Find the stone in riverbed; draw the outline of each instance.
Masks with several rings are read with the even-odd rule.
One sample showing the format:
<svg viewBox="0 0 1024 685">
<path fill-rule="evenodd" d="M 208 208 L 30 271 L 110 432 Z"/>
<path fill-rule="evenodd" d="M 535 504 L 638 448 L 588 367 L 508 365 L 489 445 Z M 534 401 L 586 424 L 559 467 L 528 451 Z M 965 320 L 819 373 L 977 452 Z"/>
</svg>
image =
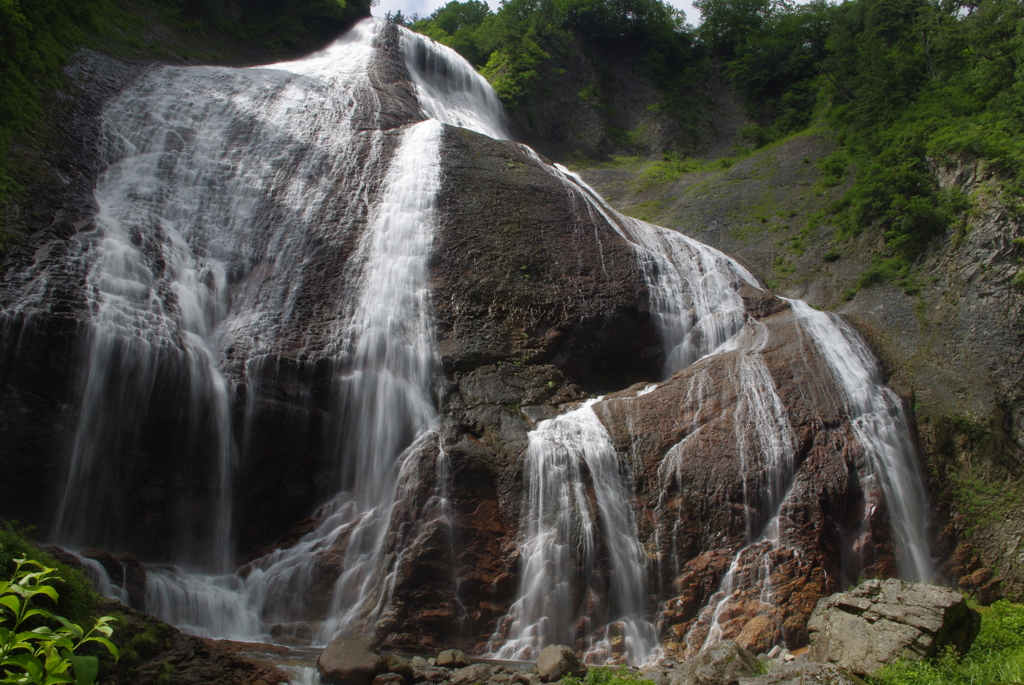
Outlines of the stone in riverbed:
<svg viewBox="0 0 1024 685">
<path fill-rule="evenodd" d="M 375 676 L 372 685 L 405 685 L 406 680 L 402 675 L 395 673 L 386 673 Z"/>
<path fill-rule="evenodd" d="M 437 666 L 448 668 L 463 668 L 471 665 L 471 659 L 462 650 L 454 649 L 442 650 L 438 655 L 436 663 Z"/>
<path fill-rule="evenodd" d="M 672 670 L 669 677 L 671 685 L 734 685 L 742 677 L 754 676 L 758 665 L 756 657 L 732 640 L 725 640 L 705 649 L 701 650 L 695 657 Z"/>
<path fill-rule="evenodd" d="M 961 594 L 948 588 L 919 583 L 909 583 L 896 579 L 866 581 L 850 592 L 837 593 L 819 601 L 808 623 L 811 634 L 810 661 L 834 663 L 856 674 L 872 674 L 885 665 L 900 659 L 919 660 L 934 656 L 949 645 L 964 655 L 980 629 L 980 615 L 969 607 Z"/>
<path fill-rule="evenodd" d="M 450 680 L 451 685 L 471 685 L 488 681 L 492 674 L 493 668 L 486 664 L 475 664 L 455 670 L 452 674 Z"/>
<path fill-rule="evenodd" d="M 374 681 L 375 677 L 385 671 L 385 662 L 374 650 L 372 640 L 358 636 L 357 638 L 338 638 L 329 643 L 320 656 L 317 662 L 317 668 L 325 685 L 371 685 Z"/>
<path fill-rule="evenodd" d="M 383 657 L 387 671 L 390 673 L 398 674 L 404 677 L 408 681 L 413 681 L 413 671 L 409 660 L 399 655 L 391 654 Z"/>
<path fill-rule="evenodd" d="M 410 662 L 410 667 L 413 674 L 412 682 L 426 682 L 437 683 L 445 681 L 450 677 L 451 671 L 450 669 L 439 667 L 432 665 L 426 660 L 420 657 L 414 657 Z"/>
<path fill-rule="evenodd" d="M 793 663 L 777 666 L 768 673 L 754 678 L 742 678 L 738 680 L 738 685 L 863 685 L 863 681 L 848 671 L 833 664 L 807 663 Z"/>
<path fill-rule="evenodd" d="M 575 653 L 570 647 L 563 645 L 550 645 L 542 650 L 536 664 L 538 674 L 542 682 L 548 683 L 557 681 L 568 675 L 580 677 L 586 676 L 587 668 L 580 663 Z"/>
</svg>

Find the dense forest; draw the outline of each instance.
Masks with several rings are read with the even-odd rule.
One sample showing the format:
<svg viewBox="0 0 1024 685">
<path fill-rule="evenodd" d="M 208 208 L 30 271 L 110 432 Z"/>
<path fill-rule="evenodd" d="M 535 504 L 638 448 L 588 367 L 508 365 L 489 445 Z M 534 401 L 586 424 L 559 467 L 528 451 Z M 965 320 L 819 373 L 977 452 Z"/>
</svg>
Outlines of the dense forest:
<svg viewBox="0 0 1024 685">
<path fill-rule="evenodd" d="M 821 212 L 848 234 L 872 226 L 884 231 L 886 250 L 861 278 L 861 284 L 890 279 L 913 291 L 909 266 L 934 238 L 956 228 L 971 209 L 971 198 L 956 190 L 940 190 L 932 169 L 937 160 L 966 156 L 979 159 L 997 176 L 1009 207 L 1019 207 L 1024 178 L 1024 6 L 1014 0 L 853 0 L 836 5 L 819 0 L 801 6 L 775 0 L 698 0 L 702 23 L 694 29 L 676 9 L 658 0 L 505 0 L 495 13 L 479 0 L 453 1 L 425 18 L 394 18 L 456 50 L 479 68 L 513 112 L 524 95 L 539 87 L 544 64 L 579 41 L 594 51 L 627 47 L 643 54 L 643 67 L 662 88 L 661 110 L 685 117 L 687 86 L 720 72 L 744 101 L 749 125 L 742 130 L 741 154 L 811 127 L 827 127 L 837 134 L 841 147 L 821 165 L 833 185 L 854 173 L 852 189 Z M 687 150 L 664 151 L 665 162 L 681 164 Z"/>
</svg>

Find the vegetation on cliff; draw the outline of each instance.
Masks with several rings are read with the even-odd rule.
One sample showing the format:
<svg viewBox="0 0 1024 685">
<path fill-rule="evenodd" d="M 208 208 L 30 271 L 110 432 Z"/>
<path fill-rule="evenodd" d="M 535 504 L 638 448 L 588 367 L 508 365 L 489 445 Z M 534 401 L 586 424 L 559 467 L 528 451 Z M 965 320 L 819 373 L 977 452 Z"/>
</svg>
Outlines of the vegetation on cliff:
<svg viewBox="0 0 1024 685">
<path fill-rule="evenodd" d="M 577 38 L 596 51 L 624 42 L 643 47 L 641 69 L 649 72 L 663 89 L 666 102 L 684 100 L 681 89 L 698 75 L 721 71 L 744 101 L 748 120 L 740 150 L 757 148 L 813 125 L 834 130 L 842 147 L 823 164 L 833 185 L 852 172 L 853 186 L 837 201 L 822 209 L 848 235 L 872 226 L 884 234 L 885 248 L 860 284 L 891 279 L 912 290 L 909 266 L 934 238 L 965 224 L 972 200 L 958 191 L 939 188 L 932 167 L 943 159 L 967 156 L 983 160 L 1008 196 L 1020 196 L 1024 180 L 1024 7 L 1013 0 L 853 0 L 837 5 L 818 0 L 801 6 L 770 0 L 700 0 L 703 23 L 695 29 L 685 24 L 678 12 L 659 0 L 508 0 L 493 14 L 480 1 L 452 2 L 410 26 L 454 48 L 478 65 L 510 107 L 541 85 L 537 77 L 545 60 Z M 691 150 L 666 150 L 670 162 Z"/>
</svg>

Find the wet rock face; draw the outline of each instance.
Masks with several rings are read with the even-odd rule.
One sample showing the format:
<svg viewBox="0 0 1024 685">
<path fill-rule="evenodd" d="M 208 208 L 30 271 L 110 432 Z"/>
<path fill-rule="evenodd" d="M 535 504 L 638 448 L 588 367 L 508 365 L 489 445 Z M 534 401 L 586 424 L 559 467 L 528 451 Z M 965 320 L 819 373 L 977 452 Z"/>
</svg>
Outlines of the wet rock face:
<svg viewBox="0 0 1024 685">
<path fill-rule="evenodd" d="M 32 198 L 18 209 L 18 221 L 24 224 L 26 239 L 14 243 L 0 261 L 0 311 L 15 307 L 26 291 L 38 293 L 37 307 L 0 316 L 0 451 L 5 477 L 0 485 L 0 514 L 30 521 L 45 531 L 53 512 L 52 497 L 63 475 L 60 455 L 68 448 L 67 439 L 77 417 L 74 410 L 82 341 L 86 333 L 80 322 L 85 313 L 83 249 L 77 236 L 92 229 L 96 207 L 93 192 L 99 170 L 96 155 L 101 126 L 100 115 L 106 102 L 147 73 L 152 65 L 114 59 L 90 50 L 80 50 L 65 69 L 70 87 L 54 95 L 62 108 L 54 114 L 54 137 L 45 150 L 27 152 L 37 156 L 38 176 L 26 185 L 25 198 Z M 59 278 L 44 278 L 48 271 L 61 274 Z"/>
<path fill-rule="evenodd" d="M 122 658 L 117 664 L 104 670 L 104 682 L 114 685 L 203 685 L 210 683 L 229 685 L 265 685 L 290 682 L 290 675 L 269 662 L 248 657 L 236 651 L 237 644 L 205 639 L 184 633 L 169 625 L 117 602 L 100 603 L 97 608 L 100 615 L 117 614 L 120 619 L 113 638 L 121 647 Z M 152 639 L 131 641 L 123 635 L 136 636 L 142 634 L 147 635 Z M 125 658 L 129 644 L 134 658 Z"/>
<path fill-rule="evenodd" d="M 478 651 L 513 600 L 519 583 L 517 541 L 521 504 L 522 475 L 519 460 L 528 443 L 527 433 L 541 420 L 552 417 L 589 395 L 586 389 L 607 389 L 657 377 L 662 354 L 648 310 L 646 287 L 632 248 L 601 218 L 571 204 L 565 187 L 519 147 L 459 129 L 446 128 L 442 152 L 444 174 L 439 204 L 431 287 L 443 373 L 435 388 L 441 413 L 440 441 L 450 463 L 452 530 L 420 538 L 402 566 L 392 604 L 377 631 L 386 648 L 431 651 L 453 644 Z M 453 557 L 454 578 L 437 573 L 436 564 Z M 429 496 L 425 489 L 405 507 L 412 512 Z M 425 473 L 420 483 L 433 484 L 433 475 Z"/>
<path fill-rule="evenodd" d="M 952 647 L 961 655 L 966 653 L 980 629 L 980 615 L 968 606 L 963 596 L 952 589 L 919 583 L 906 583 L 897 579 L 866 581 L 852 591 L 836 594 L 820 600 L 808 624 L 811 634 L 810 658 L 815 661 L 834 664 L 858 674 L 872 674 L 883 666 L 899 659 L 919 660 L 937 655 L 945 648 Z"/>
<path fill-rule="evenodd" d="M 442 155 L 445 174 L 438 205 L 437 257 L 432 285 L 441 355 L 446 370 L 462 372 L 503 360 L 553 364 L 576 380 L 596 389 L 610 390 L 641 378 L 656 378 L 659 366 L 657 335 L 648 314 L 648 297 L 642 273 L 630 246 L 595 212 L 569 193 L 568 189 L 519 146 L 460 129 L 447 128 Z"/>
<path fill-rule="evenodd" d="M 708 616 L 698 614 L 716 592 L 740 549 L 758 537 L 769 522 L 770 506 L 766 500 L 773 486 L 741 446 L 758 442 L 757 425 L 747 416 L 738 384 L 745 352 L 720 354 L 691 366 L 644 395 L 631 391 L 614 394 L 594 406 L 624 458 L 633 465 L 640 513 L 639 529 L 657 574 L 655 585 L 667 601 L 658 621 L 668 653 L 693 654 L 708 637 Z M 737 593 L 722 617 L 722 634 L 757 654 L 780 642 L 795 646 L 807 643 L 806 622 L 818 600 L 862 567 L 869 573 L 894 573 L 895 567 L 890 537 L 881 510 L 864 519 L 866 474 L 863 454 L 845 417 L 844 398 L 833 383 L 829 369 L 803 336 L 786 304 L 766 294 L 748 296 L 747 309 L 759 318 L 767 337 L 760 353 L 792 430 L 794 455 L 780 512 L 784 526 L 777 547 L 739 558 L 734 573 Z M 763 602 L 759 594 L 766 585 L 758 578 L 766 559 L 770 562 L 770 605 Z"/>
</svg>

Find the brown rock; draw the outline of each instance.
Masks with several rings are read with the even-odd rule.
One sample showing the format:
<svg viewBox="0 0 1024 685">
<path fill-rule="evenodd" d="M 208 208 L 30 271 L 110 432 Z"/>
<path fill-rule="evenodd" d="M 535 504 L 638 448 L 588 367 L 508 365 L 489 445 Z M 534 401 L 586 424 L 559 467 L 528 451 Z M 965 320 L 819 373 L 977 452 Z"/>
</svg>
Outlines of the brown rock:
<svg viewBox="0 0 1024 685">
<path fill-rule="evenodd" d="M 493 668 L 486 664 L 479 663 L 464 667 L 453 671 L 450 681 L 451 685 L 472 685 L 485 682 L 489 680 L 493 672 Z"/>
<path fill-rule="evenodd" d="M 549 683 L 560 680 L 566 676 L 584 677 L 588 669 L 580 663 L 574 651 L 566 645 L 550 645 L 542 650 L 536 662 L 537 673 L 542 682 Z"/>
<path fill-rule="evenodd" d="M 357 637 L 351 638 L 342 637 L 331 641 L 318 658 L 317 668 L 325 685 L 371 685 L 378 674 L 384 672 L 385 666 L 384 660 L 374 651 L 372 641 L 368 638 Z"/>
<path fill-rule="evenodd" d="M 402 675 L 395 673 L 384 673 L 376 676 L 373 680 L 372 685 L 405 685 L 406 680 Z"/>
<path fill-rule="evenodd" d="M 437 660 L 437 666 L 456 669 L 469 666 L 472 663 L 469 657 L 463 651 L 456 649 L 442 650 L 438 655 Z"/>
</svg>

